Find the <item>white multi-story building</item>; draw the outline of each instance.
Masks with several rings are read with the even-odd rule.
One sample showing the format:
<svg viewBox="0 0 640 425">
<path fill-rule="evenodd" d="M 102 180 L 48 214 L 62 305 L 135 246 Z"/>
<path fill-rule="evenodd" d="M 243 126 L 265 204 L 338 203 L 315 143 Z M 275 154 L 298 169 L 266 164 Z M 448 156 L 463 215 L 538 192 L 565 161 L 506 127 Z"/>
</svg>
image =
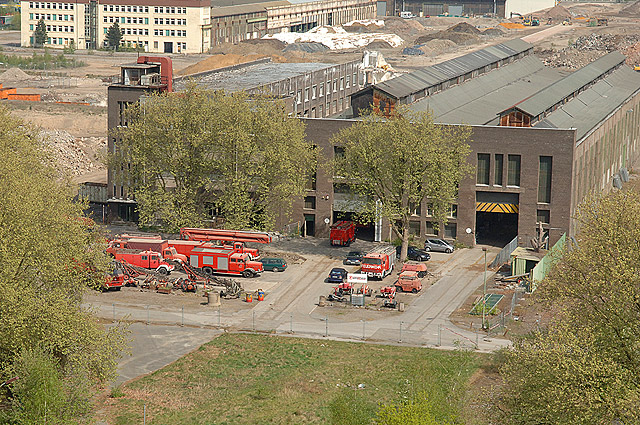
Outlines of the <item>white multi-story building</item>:
<svg viewBox="0 0 640 425">
<path fill-rule="evenodd" d="M 62 48 L 72 45 L 81 49 L 96 49 L 105 46 L 108 29 L 117 22 L 123 34 L 122 45 L 130 47 L 140 46 L 146 52 L 175 53 L 199 53 L 208 51 L 210 40 L 210 2 L 197 0 L 107 0 L 103 1 L 83 0 L 72 2 L 58 1 L 22 1 L 21 30 L 21 45 L 25 47 L 34 45 L 35 31 L 38 21 L 43 19 L 47 28 L 47 47 Z"/>
</svg>

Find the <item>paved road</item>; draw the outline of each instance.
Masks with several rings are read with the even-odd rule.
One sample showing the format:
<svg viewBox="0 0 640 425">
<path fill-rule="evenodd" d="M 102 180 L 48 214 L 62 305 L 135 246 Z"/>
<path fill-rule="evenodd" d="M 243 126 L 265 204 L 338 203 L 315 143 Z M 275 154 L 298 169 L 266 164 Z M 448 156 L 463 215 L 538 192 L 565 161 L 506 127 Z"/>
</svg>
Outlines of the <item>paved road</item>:
<svg viewBox="0 0 640 425">
<path fill-rule="evenodd" d="M 534 44 L 546 38 L 552 37 L 560 33 L 568 31 L 574 27 L 572 26 L 559 24 L 542 30 L 532 34 L 522 37 L 522 40 L 532 44 Z"/>
<path fill-rule="evenodd" d="M 264 278 L 274 281 L 267 291 L 266 301 L 255 304 L 252 308 L 235 311 L 225 311 L 224 302 L 220 310 L 214 309 L 183 313 L 179 310 L 170 311 L 160 306 L 116 305 L 115 317 L 126 315 L 132 320 L 161 324 L 182 324 L 204 327 L 222 327 L 249 330 L 274 331 L 280 334 L 289 334 L 292 330 L 296 336 L 353 340 L 365 339 L 370 342 L 381 343 L 396 343 L 452 349 L 463 346 L 486 352 L 509 344 L 509 340 L 499 339 L 485 340 L 481 335 L 458 328 L 448 320 L 448 316 L 466 300 L 483 282 L 484 253 L 480 247 L 456 251 L 453 255 L 433 253 L 432 272 L 441 277 L 435 284 L 425 289 L 408 305 L 403 313 L 391 312 L 362 311 L 358 317 L 346 312 L 343 318 L 339 312 L 327 310 L 316 306 L 319 296 L 329 293 L 332 285 L 324 282 L 328 270 L 340 264 L 339 260 L 320 255 L 307 254 L 304 267 L 290 268 L 284 273 L 265 274 Z M 93 303 L 101 317 L 110 318 L 114 317 L 113 305 L 108 303 Z M 488 261 L 496 255 L 498 249 L 490 248 Z M 388 277 L 389 285 L 393 277 Z"/>
</svg>

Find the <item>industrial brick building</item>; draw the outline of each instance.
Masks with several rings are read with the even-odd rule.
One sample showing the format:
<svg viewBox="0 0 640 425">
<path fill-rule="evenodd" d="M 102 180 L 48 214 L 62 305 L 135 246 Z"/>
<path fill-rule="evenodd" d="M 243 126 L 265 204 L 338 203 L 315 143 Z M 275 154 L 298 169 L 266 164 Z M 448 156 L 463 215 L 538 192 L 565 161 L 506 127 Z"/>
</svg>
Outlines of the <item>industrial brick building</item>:
<svg viewBox="0 0 640 425">
<path fill-rule="evenodd" d="M 411 220 L 411 233 L 418 237 L 438 234 L 471 245 L 477 242 L 504 244 L 518 235 L 520 244 L 526 244 L 537 235 L 538 223 L 542 223 L 552 244 L 564 233 L 573 234 L 576 229 L 571 217 L 580 202 L 589 191 L 605 191 L 621 184 L 631 161 L 638 158 L 640 131 L 640 75 L 624 64 L 625 56 L 618 52 L 613 52 L 568 75 L 547 67 L 529 51 L 531 46 L 518 39 L 435 65 L 364 89 L 353 95 L 353 108 L 372 105 L 388 114 L 395 104 L 404 104 L 415 110 L 432 112 L 435 122 L 451 125 L 467 124 L 472 126 L 472 152 L 468 160 L 478 172 L 461 183 L 457 203 L 451 207 L 449 223 L 437 232 L 427 202 L 417 208 Z M 298 218 L 314 222 L 312 227 L 317 236 L 328 237 L 330 222 L 356 212 L 342 201 L 345 195 L 332 186 L 332 176 L 318 175 L 317 188 L 298 204 Z M 329 142 L 333 134 L 354 121 L 350 120 L 308 120 L 307 137 L 326 152 L 334 152 Z M 388 223 L 371 223 L 374 238 L 388 238 Z"/>
<path fill-rule="evenodd" d="M 316 64 L 286 64 L 295 74 L 294 65 L 305 68 L 293 76 L 275 68 L 269 72 L 283 76 L 276 81 L 264 80 L 265 67 L 279 64 L 256 64 L 239 71 L 245 75 L 233 76 L 231 69 L 221 75 L 211 74 L 206 84 L 213 88 L 263 90 L 288 98 L 291 113 L 306 121 L 308 140 L 321 149 L 327 161 L 333 157 L 332 135 L 356 121 L 359 108 L 374 104 L 382 112 L 389 113 L 394 105 L 403 104 L 417 111 L 431 111 L 436 122 L 446 125 L 470 125 L 472 129 L 470 162 L 477 171 L 461 183 L 457 202 L 450 208 L 447 226 L 433 222 L 429 201 L 416 207 L 410 223 L 410 233 L 419 238 L 436 234 L 471 245 L 478 242 L 504 245 L 517 235 L 522 246 L 537 237 L 540 222 L 553 244 L 564 233 L 573 234 L 576 230 L 572 217 L 578 205 L 590 191 L 605 191 L 620 186 L 628 175 L 627 168 L 640 154 L 640 74 L 626 67 L 624 54 L 613 52 L 570 74 L 547 67 L 530 52 L 532 46 L 520 40 L 512 40 L 365 88 L 356 62 L 338 65 Z M 293 218 L 277 224 L 281 228 L 291 228 L 293 222 L 305 228 L 308 236 L 328 237 L 330 225 L 338 219 L 354 217 L 358 206 L 342 185 L 335 184 L 326 167 L 319 167 L 315 182 L 305 196 L 295 201 Z M 137 100 L 136 88 L 115 85 L 109 88 L 109 126 L 117 125 L 121 102 Z M 388 223 L 381 220 L 361 227 L 359 236 L 376 240 L 393 237 Z M 129 202 L 126 187 L 115 186 L 109 181 L 109 196 L 121 203 Z"/>
<path fill-rule="evenodd" d="M 194 79 L 199 85 L 212 90 L 238 91 L 243 90 L 249 93 L 265 92 L 282 99 L 289 113 L 293 116 L 320 118 L 338 115 L 350 108 L 350 95 L 362 88 L 364 84 L 364 73 L 360 61 L 353 61 L 340 64 L 306 63 L 271 63 L 268 58 L 252 62 L 206 72 L 186 78 L 173 80 L 170 59 L 165 57 L 151 57 L 141 56 L 136 64 L 122 65 L 119 81 L 108 87 L 108 130 L 127 124 L 123 121 L 122 113 L 128 105 L 137 102 L 141 97 L 150 93 L 179 91 L 183 89 L 188 79 Z M 108 196 L 108 217 L 132 221 L 136 220 L 135 200 L 130 197 L 129 189 L 121 176 L 122 171 L 110 169 L 108 173 L 107 184 Z M 117 142 L 113 137 L 108 138 L 108 151 L 113 153 Z"/>
<path fill-rule="evenodd" d="M 494 15 L 501 17 L 511 18 L 511 13 L 518 13 L 523 15 L 555 6 L 557 0 L 466 0 L 454 1 L 422 0 L 384 0 L 378 2 L 378 14 L 381 16 L 389 16 L 398 15 L 402 10 L 412 12 L 413 15 L 421 17 L 442 15 L 455 16 Z"/>
</svg>

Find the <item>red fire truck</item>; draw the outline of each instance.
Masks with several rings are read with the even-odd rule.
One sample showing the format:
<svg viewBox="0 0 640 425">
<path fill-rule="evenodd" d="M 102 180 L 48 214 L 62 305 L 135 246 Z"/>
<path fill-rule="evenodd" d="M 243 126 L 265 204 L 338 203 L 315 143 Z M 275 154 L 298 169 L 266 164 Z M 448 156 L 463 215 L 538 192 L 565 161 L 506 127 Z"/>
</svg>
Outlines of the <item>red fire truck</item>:
<svg viewBox="0 0 640 425">
<path fill-rule="evenodd" d="M 176 248 L 169 245 L 171 241 L 152 238 L 128 238 L 118 238 L 110 241 L 107 250 L 108 253 L 115 255 L 115 252 L 121 249 L 146 250 L 156 251 L 161 253 L 164 260 L 176 260 L 182 262 L 187 262 L 187 256 L 177 252 Z"/>
<path fill-rule="evenodd" d="M 236 252 L 222 247 L 198 247 L 192 249 L 189 256 L 190 261 L 189 266 L 201 268 L 207 275 L 211 275 L 215 273 L 225 274 L 240 275 L 244 277 L 253 277 L 258 275 L 264 271 L 263 264 L 260 262 L 251 260 L 247 253 Z"/>
<path fill-rule="evenodd" d="M 370 253 L 366 254 L 363 258 L 361 265 L 361 269 L 362 273 L 366 273 L 368 277 L 374 277 L 382 279 L 391 273 L 394 267 L 396 252 L 395 248 L 392 246 L 385 246 L 377 249 Z"/>
<path fill-rule="evenodd" d="M 331 245 L 346 246 L 350 245 L 356 239 L 355 234 L 355 224 L 351 221 L 339 221 L 330 227 L 330 239 Z"/>
<path fill-rule="evenodd" d="M 169 246 L 174 249 L 180 255 L 184 255 L 188 259 L 195 248 L 214 248 L 224 250 L 231 252 L 248 254 L 252 260 L 256 260 L 260 258 L 259 250 L 257 249 L 247 247 L 241 242 L 235 242 L 232 244 L 227 244 L 218 246 L 211 242 L 207 242 L 183 240 L 169 240 Z"/>
<path fill-rule="evenodd" d="M 132 265 L 148 269 L 152 269 L 161 274 L 168 275 L 174 268 L 174 266 L 165 262 L 159 253 L 154 251 L 143 251 L 128 249 L 120 249 L 115 252 L 114 256 L 116 260 L 123 261 Z"/>
</svg>

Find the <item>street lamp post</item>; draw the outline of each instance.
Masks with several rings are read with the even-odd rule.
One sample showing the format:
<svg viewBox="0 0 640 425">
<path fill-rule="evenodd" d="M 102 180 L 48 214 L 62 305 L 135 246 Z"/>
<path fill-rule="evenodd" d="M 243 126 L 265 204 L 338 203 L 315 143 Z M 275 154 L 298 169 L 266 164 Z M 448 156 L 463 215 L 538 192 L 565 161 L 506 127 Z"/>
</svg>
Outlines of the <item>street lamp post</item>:
<svg viewBox="0 0 640 425">
<path fill-rule="evenodd" d="M 483 296 L 483 300 L 482 321 L 482 329 L 486 329 L 485 314 L 486 316 L 486 278 L 487 266 L 486 261 L 487 249 L 488 248 L 484 247 L 482 249 L 484 253 L 484 275 Z"/>
</svg>

